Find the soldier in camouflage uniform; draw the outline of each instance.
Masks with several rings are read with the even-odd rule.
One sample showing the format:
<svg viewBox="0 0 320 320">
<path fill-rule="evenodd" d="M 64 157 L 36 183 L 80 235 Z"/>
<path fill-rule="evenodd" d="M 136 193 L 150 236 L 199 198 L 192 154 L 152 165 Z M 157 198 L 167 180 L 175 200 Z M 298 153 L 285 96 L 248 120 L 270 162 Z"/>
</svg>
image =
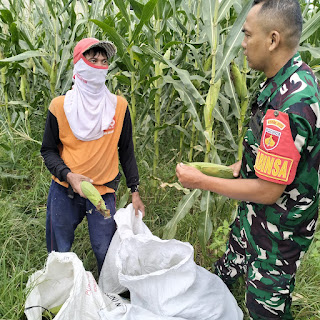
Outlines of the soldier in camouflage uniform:
<svg viewBox="0 0 320 320">
<path fill-rule="evenodd" d="M 318 203 L 320 148 L 320 90 L 312 70 L 301 59 L 300 55 L 296 52 L 302 28 L 301 10 L 297 0 L 256 0 L 248 15 L 243 29 L 245 37 L 242 45 L 250 67 L 265 72 L 267 79 L 252 106 L 250 123 L 244 141 L 244 155 L 242 161 L 232 166 L 237 177 L 241 164 L 241 179 L 231 180 L 205 176 L 194 168 L 178 165 L 176 169 L 179 180 L 186 187 L 208 190 L 243 201 L 239 205 L 238 215 L 232 225 L 226 253 L 217 261 L 215 271 L 227 284 L 232 284 L 240 275 L 245 274 L 246 284 L 246 304 L 252 319 L 293 319 L 290 310 L 292 293 L 297 269 L 313 238 L 318 214 Z"/>
</svg>

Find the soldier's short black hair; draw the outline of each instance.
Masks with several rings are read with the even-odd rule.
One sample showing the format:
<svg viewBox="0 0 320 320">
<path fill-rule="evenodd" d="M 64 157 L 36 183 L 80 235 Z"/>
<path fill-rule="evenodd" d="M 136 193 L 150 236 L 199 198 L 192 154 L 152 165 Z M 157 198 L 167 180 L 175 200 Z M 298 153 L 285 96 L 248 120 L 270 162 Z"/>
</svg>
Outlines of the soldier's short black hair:
<svg viewBox="0 0 320 320">
<path fill-rule="evenodd" d="M 303 20 L 300 5 L 298 0 L 254 0 L 253 5 L 262 4 L 259 14 L 264 15 L 270 21 L 270 25 L 279 26 L 285 31 L 286 35 L 286 39 L 288 46 L 295 47 L 299 44 L 302 31 Z"/>
</svg>

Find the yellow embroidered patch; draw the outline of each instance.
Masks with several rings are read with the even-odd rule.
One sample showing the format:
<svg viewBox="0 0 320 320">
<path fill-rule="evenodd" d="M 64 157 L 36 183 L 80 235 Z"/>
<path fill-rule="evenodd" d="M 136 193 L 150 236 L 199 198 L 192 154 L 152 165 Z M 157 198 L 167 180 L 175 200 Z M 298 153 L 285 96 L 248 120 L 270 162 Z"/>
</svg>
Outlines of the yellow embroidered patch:
<svg viewBox="0 0 320 320">
<path fill-rule="evenodd" d="M 282 130 L 287 126 L 284 123 L 276 119 L 268 119 L 267 122 L 267 126 L 268 126 L 272 125 L 277 127 L 281 130 Z"/>
<path fill-rule="evenodd" d="M 266 152 L 259 148 L 254 168 L 256 173 L 271 179 L 279 180 L 282 181 L 287 182 L 289 178 L 291 168 L 293 163 L 293 159 L 283 157 Z"/>
</svg>

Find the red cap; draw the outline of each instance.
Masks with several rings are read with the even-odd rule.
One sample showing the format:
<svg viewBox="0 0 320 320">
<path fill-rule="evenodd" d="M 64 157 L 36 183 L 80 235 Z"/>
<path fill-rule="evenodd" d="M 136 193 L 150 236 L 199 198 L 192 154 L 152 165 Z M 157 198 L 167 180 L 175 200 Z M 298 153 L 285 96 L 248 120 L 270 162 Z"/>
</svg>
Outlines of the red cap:
<svg viewBox="0 0 320 320">
<path fill-rule="evenodd" d="M 115 46 L 112 42 L 106 41 L 101 41 L 95 38 L 84 38 L 78 42 L 74 49 L 73 57 L 73 61 L 75 65 L 82 57 L 82 54 L 86 51 L 95 47 L 103 48 L 106 53 L 108 59 L 115 55 L 116 51 L 116 47 Z"/>
</svg>

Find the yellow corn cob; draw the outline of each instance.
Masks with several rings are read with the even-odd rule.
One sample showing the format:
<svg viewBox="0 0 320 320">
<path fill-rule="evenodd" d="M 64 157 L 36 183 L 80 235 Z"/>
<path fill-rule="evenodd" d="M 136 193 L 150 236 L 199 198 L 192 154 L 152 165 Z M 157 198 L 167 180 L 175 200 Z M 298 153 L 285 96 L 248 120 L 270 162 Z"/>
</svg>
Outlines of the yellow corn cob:
<svg viewBox="0 0 320 320">
<path fill-rule="evenodd" d="M 110 216 L 110 210 L 106 208 L 105 203 L 97 189 L 89 182 L 87 181 L 82 181 L 80 185 L 83 193 L 88 199 L 96 208 L 105 218 L 109 218 Z"/>
<path fill-rule="evenodd" d="M 222 165 L 212 163 L 202 162 L 190 162 L 192 163 L 187 163 L 185 164 L 194 167 L 199 170 L 203 173 L 210 176 L 218 177 L 227 179 L 231 179 L 235 177 L 233 175 L 233 171 L 230 167 Z"/>
</svg>

